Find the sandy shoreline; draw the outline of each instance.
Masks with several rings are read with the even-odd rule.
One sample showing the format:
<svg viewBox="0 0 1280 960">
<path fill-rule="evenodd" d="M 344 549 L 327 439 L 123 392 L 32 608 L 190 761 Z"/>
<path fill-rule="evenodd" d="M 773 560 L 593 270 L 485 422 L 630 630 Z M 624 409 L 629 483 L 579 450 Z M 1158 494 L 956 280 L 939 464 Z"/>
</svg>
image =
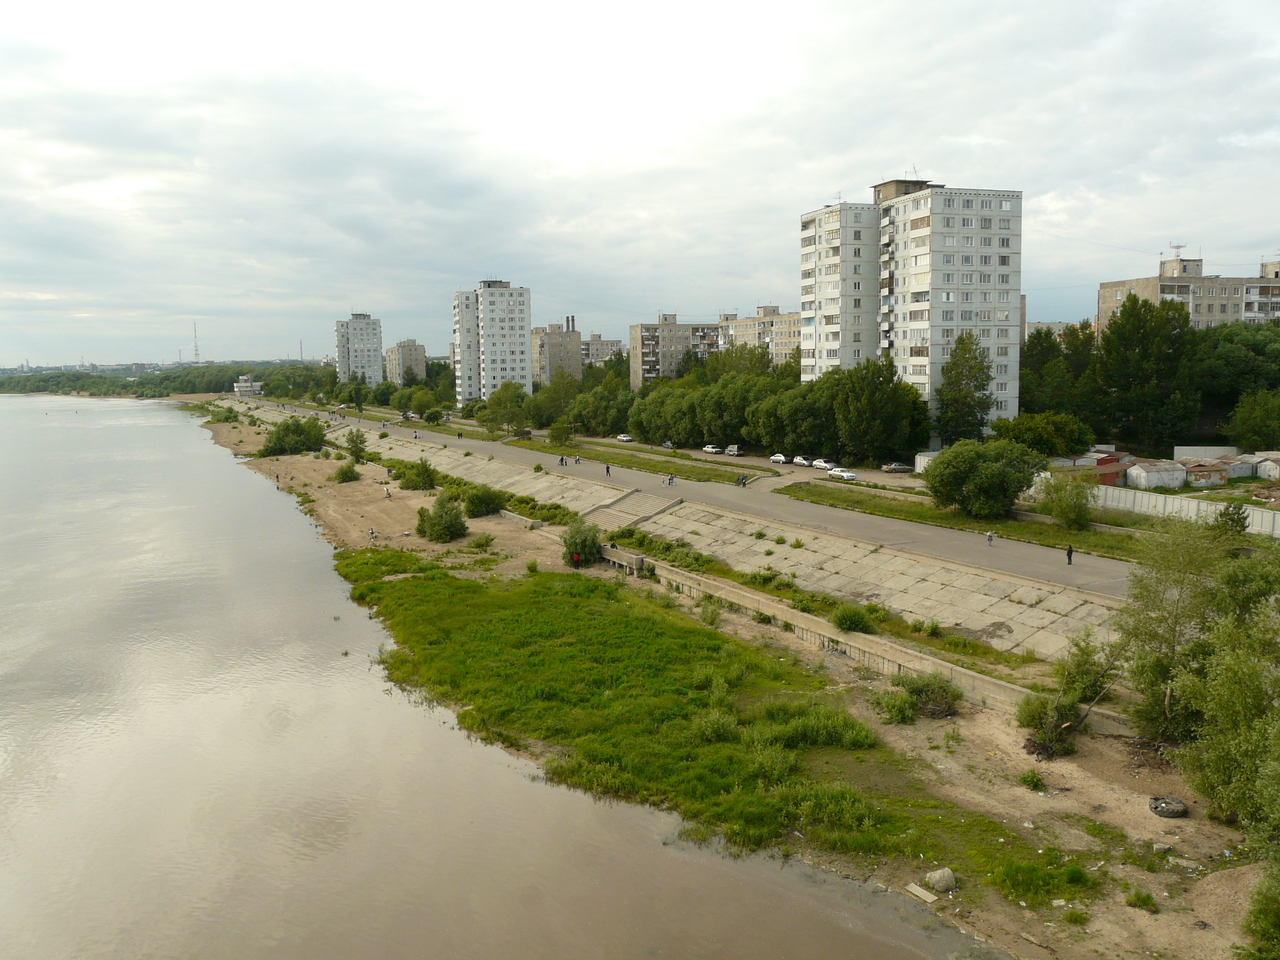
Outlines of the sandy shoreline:
<svg viewBox="0 0 1280 960">
<path fill-rule="evenodd" d="M 1090 917 L 1084 926 L 1064 923 L 1061 909 L 1028 911 L 990 891 L 953 900 L 944 895 L 932 908 L 963 931 L 1014 954 L 1031 958 L 1151 955 L 1228 960 L 1252 889 L 1261 873 L 1260 864 L 1207 871 L 1224 865 L 1222 852 L 1244 839 L 1240 833 L 1204 817 L 1204 803 L 1192 803 L 1192 815 L 1184 820 L 1160 820 L 1147 810 L 1147 797 L 1170 794 L 1193 798 L 1176 771 L 1154 754 L 1135 749 L 1132 740 L 1093 736 L 1082 737 L 1078 756 L 1038 765 L 1021 750 L 1022 735 L 1004 717 L 970 704 L 958 720 L 920 722 L 914 726 L 883 726 L 865 704 L 860 709 L 889 745 L 908 761 L 913 779 L 940 798 L 1009 825 L 1010 833 L 1078 855 L 1082 864 L 1111 875 L 1106 893 L 1084 906 Z M 299 497 L 327 540 L 339 547 L 368 546 L 372 527 L 377 541 L 434 555 L 461 576 L 517 575 L 534 558 L 542 570 L 564 570 L 557 540 L 499 517 L 468 521 L 473 533 L 494 533 L 496 556 L 480 562 L 462 547 L 427 544 L 413 534 L 418 508 L 432 501 L 425 493 L 401 491 L 375 463 L 361 466 L 362 479 L 341 485 L 327 481 L 337 462 L 306 455 L 246 461 L 246 466 Z M 884 682 L 858 675 L 846 660 L 809 648 L 790 634 L 769 629 L 769 641 L 786 644 L 815 666 L 821 665 L 837 685 L 866 694 Z M 1122 831 L 1135 851 L 1165 842 L 1184 866 L 1170 861 L 1156 873 L 1098 852 L 1097 830 Z M 900 890 L 936 866 L 890 863 L 866 871 L 826 856 L 807 858 L 831 871 Z M 256 453 L 265 429 L 243 424 L 206 424 L 217 443 L 242 457 Z M 1123 905 L 1128 888 L 1150 890 L 1162 909 L 1155 915 Z M 721 629 L 749 640 L 761 636 L 762 628 L 742 616 L 728 615 Z M 1012 778 L 1033 766 L 1042 773 L 1048 789 L 1034 794 Z M 956 732 L 945 751 L 939 748 L 948 729 Z"/>
</svg>

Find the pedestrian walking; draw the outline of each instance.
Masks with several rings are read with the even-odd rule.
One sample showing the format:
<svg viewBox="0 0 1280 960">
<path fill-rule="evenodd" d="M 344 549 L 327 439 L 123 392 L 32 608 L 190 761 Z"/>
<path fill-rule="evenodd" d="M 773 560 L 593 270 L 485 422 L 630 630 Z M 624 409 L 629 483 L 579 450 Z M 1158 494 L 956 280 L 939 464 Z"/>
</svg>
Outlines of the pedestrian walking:
<svg viewBox="0 0 1280 960">
<path fill-rule="evenodd" d="M 986 535 L 987 542 L 989 547 L 993 546 L 994 538 L 994 534 L 992 531 L 988 531 Z"/>
<path fill-rule="evenodd" d="M 1067 564 L 1072 566 L 1073 558 L 1073 547 L 1069 544 L 1066 551 Z"/>
<path fill-rule="evenodd" d="M 606 464 L 605 470 L 606 474 L 607 477 L 611 476 L 611 468 L 609 464 Z"/>
<path fill-rule="evenodd" d="M 575 455 L 574 461 L 575 465 L 580 465 L 581 461 L 581 459 L 580 455 Z"/>
</svg>

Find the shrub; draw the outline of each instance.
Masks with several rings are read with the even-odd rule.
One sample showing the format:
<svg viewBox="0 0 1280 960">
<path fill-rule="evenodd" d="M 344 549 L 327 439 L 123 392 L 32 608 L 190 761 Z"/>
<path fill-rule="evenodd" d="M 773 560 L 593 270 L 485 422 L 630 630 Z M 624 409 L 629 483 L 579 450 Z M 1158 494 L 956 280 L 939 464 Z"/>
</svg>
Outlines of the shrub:
<svg viewBox="0 0 1280 960">
<path fill-rule="evenodd" d="M 1087 529 L 1092 521 L 1091 512 L 1092 499 L 1096 481 L 1092 476 L 1069 473 L 1056 473 L 1040 479 L 1036 486 L 1036 496 L 1043 503 L 1049 514 L 1070 530 L 1079 531 Z"/>
<path fill-rule="evenodd" d="M 1125 904 L 1130 907 L 1143 910 L 1152 914 L 1158 914 L 1160 911 L 1159 907 L 1151 893 L 1145 890 L 1140 889 L 1136 889 L 1125 899 Z"/>
<path fill-rule="evenodd" d="M 328 479 L 332 482 L 341 483 L 348 483 L 359 479 L 361 475 L 356 469 L 354 461 L 346 459 Z"/>
<path fill-rule="evenodd" d="M 483 532 L 472 537 L 468 543 L 471 548 L 481 550 L 488 550 L 493 544 L 495 539 L 493 534 L 488 532 Z"/>
<path fill-rule="evenodd" d="M 854 604 L 844 603 L 837 607 L 830 617 L 831 622 L 839 629 L 845 632 L 876 633 L 875 623 L 864 608 Z"/>
<path fill-rule="evenodd" d="M 322 449 L 320 453 L 321 458 L 326 460 L 330 459 L 332 455 L 329 449 L 327 448 Z"/>
<path fill-rule="evenodd" d="M 752 617 L 755 622 L 760 624 L 769 625 L 775 621 L 773 616 L 758 610 L 753 613 Z"/>
<path fill-rule="evenodd" d="M 931 620 L 925 625 L 923 633 L 930 638 L 935 639 L 944 638 L 945 632 L 937 620 Z"/>
<path fill-rule="evenodd" d="M 739 737 L 738 721 L 732 714 L 719 710 L 712 710 L 695 718 L 691 726 L 691 736 L 695 741 L 706 743 L 736 742 Z"/>
<path fill-rule="evenodd" d="M 934 718 L 943 718 L 955 715 L 957 705 L 963 698 L 963 693 L 938 670 L 923 674 L 914 674 L 902 673 L 895 675 L 890 681 L 893 686 L 901 689 L 911 697 L 916 712 Z"/>
<path fill-rule="evenodd" d="M 264 457 L 286 455 L 322 450 L 324 443 L 324 428 L 319 419 L 315 417 L 308 417 L 305 421 L 297 417 L 292 417 L 273 426 L 267 433 L 258 456 Z"/>
<path fill-rule="evenodd" d="M 526 565 L 526 572 L 530 575 L 535 575 L 538 571 L 538 563 L 536 559 L 530 559 Z"/>
<path fill-rule="evenodd" d="M 780 534 L 774 537 L 774 543 L 781 545 L 786 543 L 786 537 Z"/>
<path fill-rule="evenodd" d="M 886 622 L 892 617 L 892 613 L 887 607 L 879 603 L 873 602 L 865 605 L 865 609 L 869 617 L 877 624 Z"/>
<path fill-rule="evenodd" d="M 791 543 L 791 547 L 795 549 L 800 549 L 804 547 L 804 541 L 797 537 Z"/>
<path fill-rule="evenodd" d="M 1212 528 L 1225 534 L 1241 536 L 1247 533 L 1250 521 L 1248 512 L 1242 503 L 1227 503 L 1217 514 L 1211 523 Z"/>
<path fill-rule="evenodd" d="M 1089 920 L 1089 914 L 1083 911 L 1075 909 L 1071 909 L 1066 911 L 1063 916 L 1063 920 L 1071 925 L 1083 926 L 1087 924 Z"/>
<path fill-rule="evenodd" d="M 1045 782 L 1040 772 L 1034 769 L 1030 769 L 1020 774 L 1015 778 L 1017 782 L 1032 791 L 1039 792 L 1044 790 L 1046 786 Z"/>
<path fill-rule="evenodd" d="M 914 724 L 916 718 L 915 703 L 912 697 L 904 690 L 895 689 L 880 693 L 873 698 L 873 704 L 883 715 L 883 722 L 887 724 Z"/>
<path fill-rule="evenodd" d="M 590 566 L 601 559 L 600 532 L 598 526 L 576 519 L 560 537 L 563 545 L 562 562 L 573 567 Z"/>
<path fill-rule="evenodd" d="M 540 462 L 534 464 L 533 471 L 535 473 L 540 473 L 544 472 L 544 468 Z"/>
<path fill-rule="evenodd" d="M 467 518 L 475 518 L 495 514 L 504 509 L 510 496 L 507 492 L 484 485 L 479 485 L 468 490 L 465 496 L 465 509 Z"/>
<path fill-rule="evenodd" d="M 1025 695 L 1019 702 L 1016 709 L 1017 726 L 1030 730 L 1025 745 L 1027 751 L 1044 758 L 1053 758 L 1069 755 L 1076 751 L 1071 736 L 1075 731 L 1079 713 L 1078 704 L 1069 698 L 1055 700 L 1043 694 Z"/>
<path fill-rule="evenodd" d="M 468 532 L 461 505 L 456 498 L 443 492 L 436 500 L 434 507 L 429 511 L 425 506 L 418 509 L 417 535 L 438 543 L 448 543 L 465 537 Z"/>
<path fill-rule="evenodd" d="M 358 461 L 364 457 L 367 448 L 365 434 L 360 430 L 352 428 L 344 436 L 344 442 L 350 455 L 353 459 Z"/>
<path fill-rule="evenodd" d="M 926 625 L 924 620 L 917 618 L 910 621 L 909 628 L 910 631 L 916 633 L 925 633 Z"/>
<path fill-rule="evenodd" d="M 1259 884 L 1251 894 L 1250 907 L 1241 925 L 1242 931 L 1254 941 L 1237 955 L 1239 960 L 1274 960 L 1280 956 L 1280 862 L 1273 862 Z"/>
<path fill-rule="evenodd" d="M 767 556 L 771 556 L 775 553 L 772 549 L 766 549 L 764 552 L 764 556 L 769 557 Z"/>
<path fill-rule="evenodd" d="M 766 535 L 765 531 L 761 530 L 758 530 L 753 533 L 753 537 L 758 540 L 765 539 Z"/>
<path fill-rule="evenodd" d="M 439 481 L 439 472 L 424 458 L 420 458 L 417 463 L 410 464 L 401 469 L 394 474 L 399 481 L 401 490 L 420 490 L 424 491 L 434 489 Z"/>
<path fill-rule="evenodd" d="M 719 625 L 721 618 L 721 609 L 719 603 L 703 603 L 699 617 L 703 623 L 715 630 Z"/>
<path fill-rule="evenodd" d="M 567 526 L 580 516 L 576 512 L 558 503 L 539 503 L 532 497 L 522 495 L 509 497 L 505 509 L 532 520 L 537 520 L 550 524 Z"/>
<path fill-rule="evenodd" d="M 384 439 L 389 436 L 389 432 L 384 430 L 384 431 L 379 432 L 378 437 L 380 439 Z"/>
</svg>

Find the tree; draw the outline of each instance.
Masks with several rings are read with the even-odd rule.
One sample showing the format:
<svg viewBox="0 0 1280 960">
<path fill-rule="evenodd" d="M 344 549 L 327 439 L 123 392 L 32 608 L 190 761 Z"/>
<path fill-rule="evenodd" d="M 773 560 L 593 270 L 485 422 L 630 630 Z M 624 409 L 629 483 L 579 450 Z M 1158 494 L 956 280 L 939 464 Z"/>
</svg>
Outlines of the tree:
<svg viewBox="0 0 1280 960">
<path fill-rule="evenodd" d="M 504 427 L 510 431 L 522 430 L 529 423 L 524 407 L 529 398 L 520 384 L 514 381 L 505 381 L 489 396 L 485 411 L 477 417 L 491 433 L 497 433 Z"/>
<path fill-rule="evenodd" d="M 1047 413 L 1022 413 L 1013 419 L 999 418 L 992 422 L 991 427 L 996 438 L 1011 440 L 1027 446 L 1048 457 L 1071 457 L 1087 451 L 1094 444 L 1095 436 L 1088 426 L 1071 414 Z"/>
<path fill-rule="evenodd" d="M 594 524 L 588 523 L 579 518 L 573 521 L 561 536 L 563 547 L 562 559 L 565 564 L 575 568 L 592 565 L 600 560 L 602 553 L 599 527 Z"/>
<path fill-rule="evenodd" d="M 1091 522 L 1090 510 L 1097 480 L 1090 474 L 1063 471 L 1041 477 L 1036 486 L 1036 495 L 1051 515 L 1070 530 L 1080 531 L 1088 528 Z"/>
<path fill-rule="evenodd" d="M 1170 300 L 1155 304 L 1131 294 L 1106 324 L 1096 348 L 1094 366 L 1104 414 L 1117 436 L 1154 447 L 1169 446 L 1187 433 L 1194 424 L 1200 408 L 1200 397 L 1191 363 L 1195 336 L 1184 304 Z"/>
<path fill-rule="evenodd" d="M 353 380 L 346 386 L 345 393 L 347 401 L 353 404 L 358 413 L 363 413 L 364 404 L 370 395 L 369 389 L 362 380 Z"/>
<path fill-rule="evenodd" d="M 344 443 L 352 459 L 356 461 L 363 459 L 366 452 L 366 437 L 363 431 L 353 428 L 344 435 Z"/>
<path fill-rule="evenodd" d="M 580 381 L 564 370 L 558 370 L 553 374 L 549 383 L 544 385 L 533 394 L 523 406 L 533 426 L 539 429 L 548 427 L 564 414 L 581 391 L 582 386 Z"/>
<path fill-rule="evenodd" d="M 422 380 L 414 366 L 410 364 L 403 370 L 401 387 L 411 390 L 422 382 Z"/>
<path fill-rule="evenodd" d="M 928 444 L 929 426 L 928 407 L 917 389 L 900 378 L 890 353 L 886 350 L 878 360 L 867 359 L 851 368 L 833 373 L 834 411 L 842 461 L 854 463 L 873 463 L 885 461 L 896 455 L 909 456 Z"/>
<path fill-rule="evenodd" d="M 425 507 L 419 507 L 416 529 L 417 535 L 438 543 L 448 543 L 465 537 L 468 532 L 461 504 L 455 496 L 447 491 L 437 495 L 435 505 L 430 511 Z"/>
<path fill-rule="evenodd" d="M 1229 422 L 1223 431 L 1233 442 L 1247 450 L 1272 450 L 1280 448 L 1280 390 L 1250 392 L 1243 397 L 1232 412 Z"/>
<path fill-rule="evenodd" d="M 940 452 L 924 471 L 923 477 L 935 505 L 941 507 L 955 506 L 967 515 L 982 519 L 995 519 L 1008 516 L 1019 496 L 1031 486 L 1037 474 L 1045 468 L 1046 458 L 1032 450 L 1013 441 L 999 440 L 982 443 L 971 440 L 962 440 Z"/>
<path fill-rule="evenodd" d="M 573 435 L 572 425 L 563 417 L 554 422 L 548 430 L 548 438 L 552 444 L 562 446 L 567 444 L 572 441 Z"/>
<path fill-rule="evenodd" d="M 992 379 L 992 369 L 990 361 L 972 333 L 962 333 L 953 345 L 950 359 L 943 365 L 940 383 L 936 392 L 936 409 L 934 427 L 945 445 L 964 439 L 977 440 L 982 437 L 995 400 L 988 392 Z"/>
<path fill-rule="evenodd" d="M 1211 523 L 1212 528 L 1219 533 L 1230 536 L 1240 537 L 1248 532 L 1250 521 L 1249 515 L 1244 504 L 1237 502 L 1225 504 L 1218 512 Z"/>
<path fill-rule="evenodd" d="M 305 421 L 295 416 L 273 426 L 267 433 L 259 453 L 261 457 L 295 454 L 311 451 L 318 451 L 323 448 L 325 432 L 322 424 L 317 417 L 308 417 Z"/>
<path fill-rule="evenodd" d="M 357 471 L 354 460 L 345 460 L 338 467 L 335 472 L 328 479 L 332 482 L 341 484 L 355 481 L 360 479 L 361 474 Z"/>
<path fill-rule="evenodd" d="M 387 406 L 391 404 L 391 400 L 397 389 L 395 383 L 389 380 L 383 380 L 371 391 L 371 402 L 379 406 Z"/>
</svg>

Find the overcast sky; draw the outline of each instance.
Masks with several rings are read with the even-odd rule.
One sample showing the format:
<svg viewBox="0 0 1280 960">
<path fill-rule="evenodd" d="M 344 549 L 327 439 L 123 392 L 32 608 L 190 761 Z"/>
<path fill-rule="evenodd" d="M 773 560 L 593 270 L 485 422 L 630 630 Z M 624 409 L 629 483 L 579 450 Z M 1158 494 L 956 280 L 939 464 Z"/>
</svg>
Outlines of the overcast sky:
<svg viewBox="0 0 1280 960">
<path fill-rule="evenodd" d="M 447 352 L 452 293 L 490 277 L 532 287 L 535 323 L 576 315 L 579 329 L 625 338 L 627 325 L 667 312 L 698 320 L 768 304 L 799 309 L 798 215 L 838 198 L 867 202 L 871 183 L 906 174 L 958 186 L 1024 191 L 1024 285 L 1031 321 L 1076 320 L 1094 314 L 1099 281 L 1152 274 L 1169 242 L 1183 242 L 1214 274 L 1255 275 L 1260 258 L 1280 251 L 1280 18 L 1277 0 L 1132 0 L 773 3 L 730 2 L 562 3 L 223 2 L 49 2 L 8 8 L 0 23 L 0 365 L 190 359 L 194 322 L 203 359 L 266 358 L 333 353 L 333 322 L 356 310 L 382 318 L 385 343 L 415 336 L 433 355 Z"/>
</svg>

